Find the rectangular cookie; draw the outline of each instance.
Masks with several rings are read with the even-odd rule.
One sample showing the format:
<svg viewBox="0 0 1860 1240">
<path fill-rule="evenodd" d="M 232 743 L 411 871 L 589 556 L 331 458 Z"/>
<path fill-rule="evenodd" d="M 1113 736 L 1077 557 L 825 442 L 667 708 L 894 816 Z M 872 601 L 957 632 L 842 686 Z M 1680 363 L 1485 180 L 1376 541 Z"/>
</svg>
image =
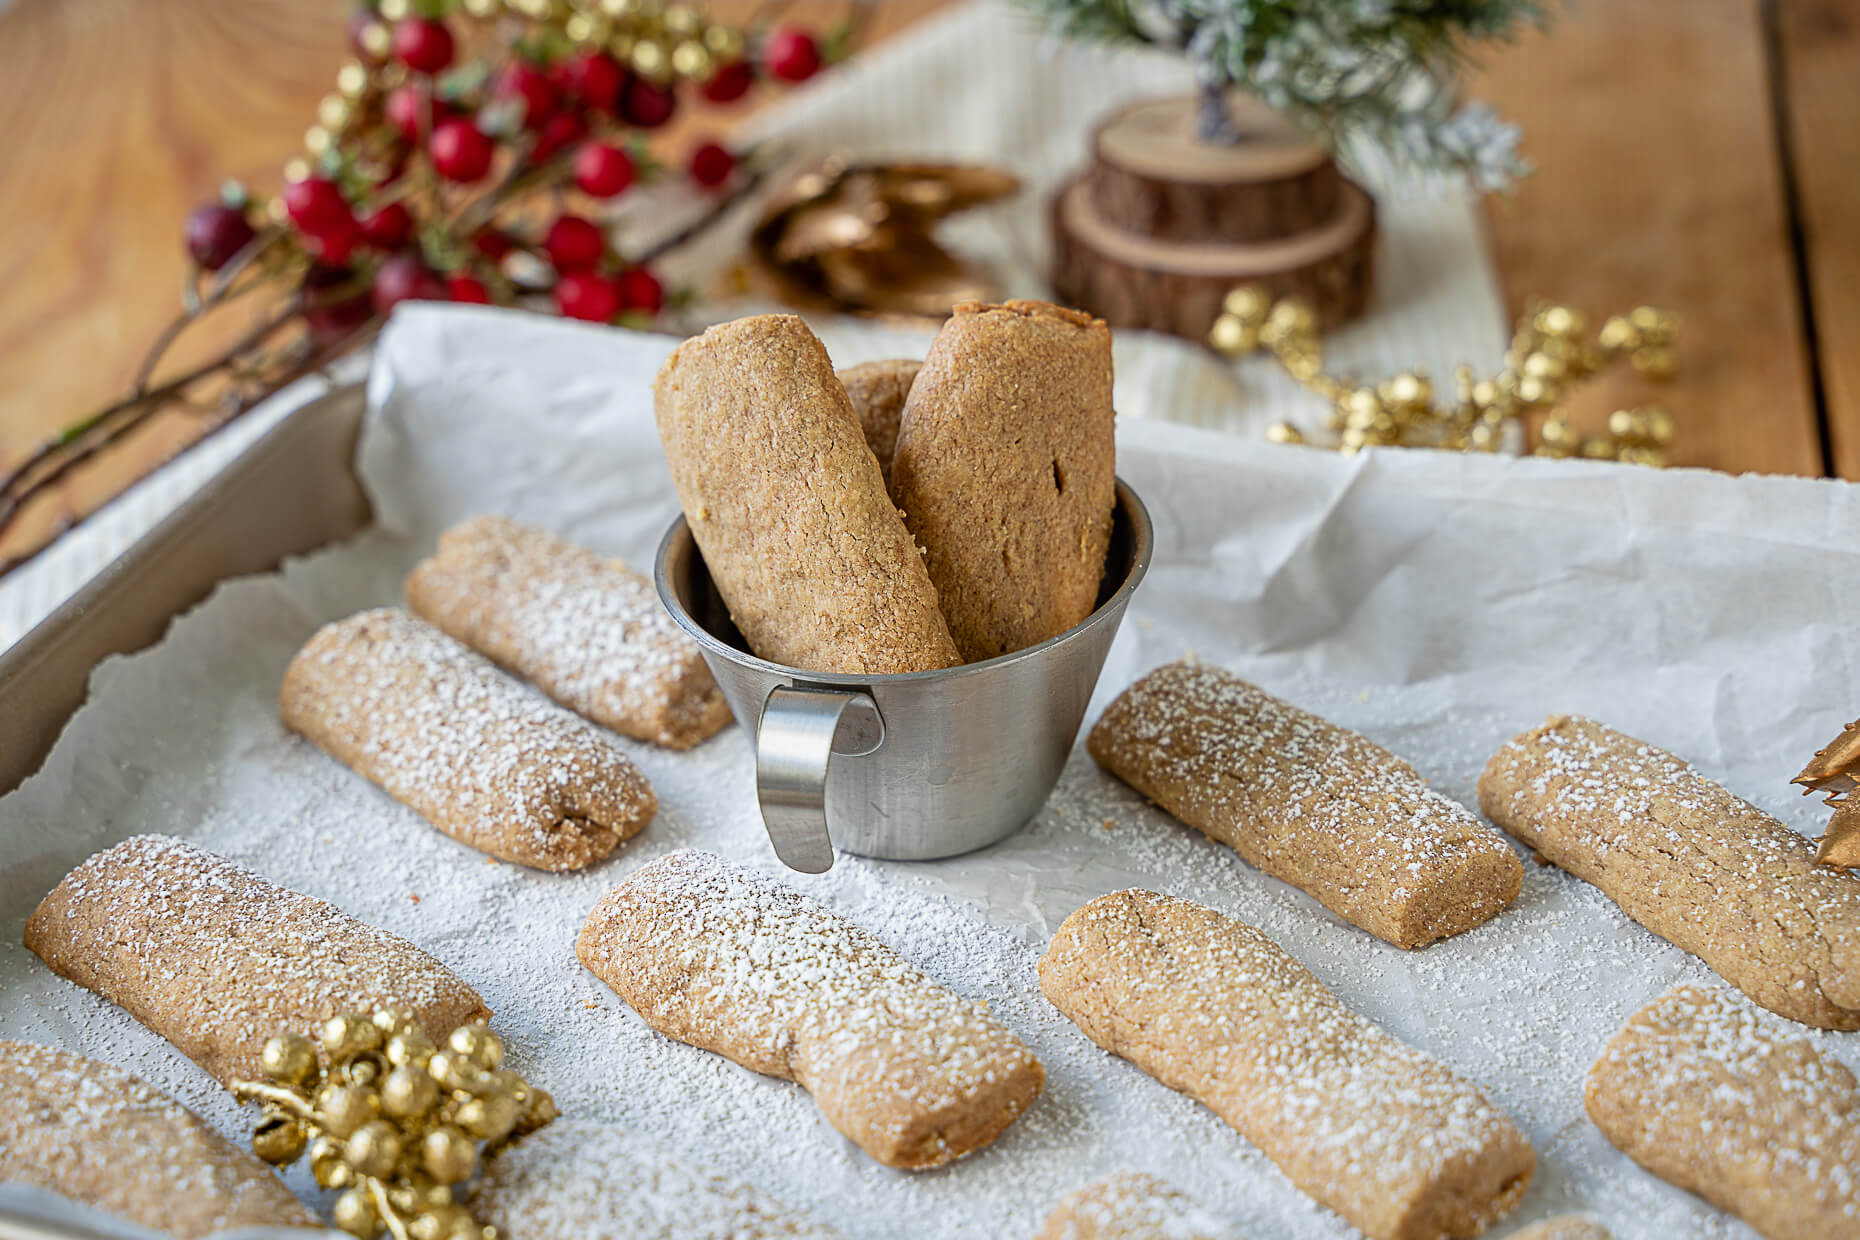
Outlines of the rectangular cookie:
<svg viewBox="0 0 1860 1240">
<path fill-rule="evenodd" d="M 892 359 L 866 363 L 839 370 L 837 376 L 847 393 L 868 445 L 872 451 L 888 487 L 903 409 L 912 383 L 923 363 L 915 360 Z"/>
<path fill-rule="evenodd" d="M 491 1014 L 478 993 L 413 944 L 349 916 L 327 902 L 277 886 L 247 868 L 174 837 L 141 834 L 96 854 L 75 868 L 44 898 L 26 924 L 24 942 L 51 970 L 120 1006 L 219 1080 L 262 1079 L 259 1059 L 265 1040 L 283 1031 L 306 1032 L 339 1012 L 395 1005 L 412 1008 L 429 1034 L 442 1039 L 453 1027 Z"/>
<path fill-rule="evenodd" d="M 578 937 L 577 957 L 655 1029 L 674 1039 L 718 1053 L 753 1071 L 797 1082 L 808 1089 L 830 1123 L 878 1161 L 909 1170 L 939 1166 L 989 1144 L 1030 1105 L 1043 1086 L 1044 1069 L 1020 1041 L 989 1018 L 982 1005 L 959 998 L 865 931 L 785 886 L 703 851 L 673 853 L 637 870 L 595 906 Z"/>
<path fill-rule="evenodd" d="M 816 672 L 882 674 L 945 668 L 961 662 L 921 558 L 886 491 L 883 477 L 823 346 L 798 316 L 765 314 L 718 325 L 678 346 L 653 384 L 656 416 L 674 486 L 709 573 L 751 651 L 772 662 Z"/>
<path fill-rule="evenodd" d="M 288 667 L 279 696 L 283 721 L 453 838 L 503 860 L 554 871 L 580 869 L 604 858 L 647 825 L 657 811 L 656 797 L 647 781 L 607 733 L 540 696 L 425 621 L 397 609 L 376 609 L 323 626 Z"/>
<path fill-rule="evenodd" d="M 1038 967 L 1042 993 L 1095 1043 L 1204 1104 L 1263 1151 L 1300 1189 L 1376 1240 L 1429 1240 L 1474 1236 L 1517 1205 L 1532 1177 L 1536 1158 L 1524 1134 L 1477 1089 L 1430 1056 L 1399 1041 L 1345 1006 L 1310 972 L 1255 927 L 1191 902 L 1135 889 L 1099 896 L 1063 921 Z"/>
<path fill-rule="evenodd" d="M 1587 1079 L 1584 1100 L 1588 1114 L 1608 1140 L 1649 1172 L 1743 1219 L 1769 1240 L 1849 1240 L 1860 1235 L 1860 1083 L 1847 1067 L 1727 993 L 1680 984 L 1641 1010 L 1607 1043 Z"/>
<path fill-rule="evenodd" d="M 1185 661 L 1158 667 L 1115 699 L 1089 733 L 1087 749 L 1098 764 L 1189 825 L 1226 844 L 1263 871 L 1303 890 L 1337 915 L 1399 947 L 1413 948 L 1466 931 L 1492 918 L 1518 895 L 1522 865 L 1505 841 L 1464 807 L 1432 790 L 1412 766 L 1366 738 L 1280 700 L 1224 669 Z"/>
<path fill-rule="evenodd" d="M 958 649 L 970 663 L 1019 650 L 1056 636 L 1086 619 L 1096 607 L 1114 514 L 1115 464 L 1111 337 L 1105 324 L 1089 315 L 1036 301 L 1013 301 L 1003 305 L 959 304 L 933 343 L 906 399 L 891 469 L 890 490 L 916 543 L 925 549 L 929 574 Z"/>
<path fill-rule="evenodd" d="M 1700 959 L 1757 1003 L 1786 1017 L 1823 1028 L 1860 1031 L 1860 875 L 1816 864 L 1814 844 L 1673 755 L 1583 717 L 1553 716 L 1546 724 L 1513 738 L 1488 762 L 1477 787 L 1485 815 L 1551 862 L 1599 888 L 1642 926 Z"/>
<path fill-rule="evenodd" d="M 729 723 L 732 714 L 695 642 L 678 627 L 659 600 L 652 582 L 624 564 L 503 516 L 487 515 L 468 520 L 441 535 L 436 554 L 418 564 L 404 586 L 408 608 L 446 633 L 527 680 L 563 706 L 634 739 L 683 750 L 709 737 Z"/>
<path fill-rule="evenodd" d="M 1126 1171 L 1110 1174 L 1064 1196 L 1047 1219 L 1034 1240 L 1241 1240 L 1239 1233 L 1170 1183 L 1147 1173 Z"/>
</svg>

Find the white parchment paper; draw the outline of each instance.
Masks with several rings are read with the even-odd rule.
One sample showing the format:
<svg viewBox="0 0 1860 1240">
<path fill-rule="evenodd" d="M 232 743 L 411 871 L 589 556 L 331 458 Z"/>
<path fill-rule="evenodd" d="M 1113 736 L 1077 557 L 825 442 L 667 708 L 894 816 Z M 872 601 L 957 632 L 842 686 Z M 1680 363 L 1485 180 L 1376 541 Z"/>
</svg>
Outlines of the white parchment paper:
<svg viewBox="0 0 1860 1240">
<path fill-rule="evenodd" d="M 1535 1186 L 1509 1225 L 1570 1209 L 1592 1210 L 1623 1237 L 1748 1237 L 1746 1229 L 1629 1165 L 1583 1117 L 1580 1081 L 1602 1043 L 1633 1011 L 1677 979 L 1716 979 L 1567 874 L 1530 864 L 1517 904 L 1480 929 L 1412 954 L 1381 943 L 1167 818 L 1077 754 L 1051 804 L 1026 831 L 992 850 L 948 862 L 903 865 L 848 858 L 817 879 L 782 873 L 759 828 L 746 738 L 733 728 L 687 755 L 627 744 L 660 793 L 660 818 L 605 865 L 568 877 L 497 864 L 451 841 L 279 725 L 274 694 L 289 657 L 319 623 L 398 598 L 401 577 L 452 521 L 500 510 L 645 565 L 676 508 L 653 429 L 648 385 L 670 341 L 489 311 L 422 307 L 396 318 L 380 347 L 360 460 L 378 527 L 267 576 L 227 583 L 148 652 L 110 660 L 43 771 L 0 804 L 0 1035 L 56 1044 L 129 1066 L 238 1137 L 247 1119 L 203 1073 L 115 1008 L 54 977 L 19 945 L 26 914 L 65 871 L 95 850 L 142 830 L 178 833 L 415 941 L 482 990 L 519 1068 L 554 1092 L 568 1114 L 632 1125 L 685 1157 L 755 1183 L 860 1239 L 1029 1236 L 1060 1193 L 1115 1167 L 1143 1167 L 1176 1181 L 1252 1236 L 1326 1240 L 1352 1235 L 1211 1114 L 1096 1049 L 1038 996 L 1033 965 L 1056 923 L 1087 898 L 1132 883 L 1185 895 L 1257 923 L 1358 1008 L 1478 1082 L 1527 1129 L 1541 1157 Z M 1097 707 L 1149 667 L 1192 651 L 1373 737 L 1411 760 L 1447 794 L 1469 801 L 1482 762 L 1506 737 L 1556 711 L 1582 711 L 1681 754 L 1793 825 L 1815 832 L 1823 812 L 1785 782 L 1860 703 L 1852 618 L 1860 613 L 1860 493 L 1847 484 L 1396 451 L 1345 459 L 1147 419 L 1171 346 L 1134 340 L 1121 347 L 1119 472 L 1146 498 L 1157 525 L 1157 558 L 1104 671 Z M 956 1166 L 919 1176 L 880 1168 L 828 1128 L 804 1092 L 655 1035 L 573 959 L 573 936 L 597 898 L 645 860 L 695 844 L 782 876 L 873 930 L 958 991 L 987 1000 L 1047 1064 L 1047 1093 L 997 1144 Z M 840 364 L 921 349 L 924 337 L 844 324 L 825 336 Z M 1860 1036 L 1802 1032 L 1859 1064 Z"/>
</svg>

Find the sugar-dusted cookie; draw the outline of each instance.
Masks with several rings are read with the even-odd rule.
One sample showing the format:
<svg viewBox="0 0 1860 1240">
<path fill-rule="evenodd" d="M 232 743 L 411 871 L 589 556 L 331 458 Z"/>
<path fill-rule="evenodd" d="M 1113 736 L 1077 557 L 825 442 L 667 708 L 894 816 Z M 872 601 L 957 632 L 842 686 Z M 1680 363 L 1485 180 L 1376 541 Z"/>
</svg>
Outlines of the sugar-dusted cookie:
<svg viewBox="0 0 1860 1240">
<path fill-rule="evenodd" d="M 881 472 L 824 348 L 798 316 L 762 315 L 720 324 L 678 346 L 653 384 L 658 427 L 681 504 L 707 568 L 738 629 L 757 656 L 788 666 L 817 672 L 883 674 L 943 668 L 961 662 L 923 562 L 889 498 Z"/>
<path fill-rule="evenodd" d="M 1112 523 L 1115 494 L 1111 336 L 1104 323 L 1082 313 L 1034 301 L 1015 301 L 1002 305 L 960 304 L 939 333 L 909 390 L 891 468 L 890 487 L 914 539 L 926 550 L 929 573 L 958 648 L 967 662 L 986 659 L 1042 642 L 1085 620 L 1096 607 Z"/>
<path fill-rule="evenodd" d="M 1128 1171 L 1110 1174 L 1064 1196 L 1046 1221 L 1034 1240 L 1240 1240 L 1239 1233 L 1168 1182 L 1147 1173 Z"/>
<path fill-rule="evenodd" d="M 695 642 L 677 626 L 660 602 L 651 581 L 628 566 L 502 516 L 480 516 L 442 534 L 436 554 L 416 567 L 405 584 L 408 607 L 443 631 L 529 681 L 564 706 L 631 738 L 686 750 L 728 724 L 732 714 Z"/>
<path fill-rule="evenodd" d="M 1577 1215 L 1563 1215 L 1532 1224 L 1509 1234 L 1505 1240 L 1612 1240 L 1609 1231 L 1600 1224 L 1586 1217 Z"/>
<path fill-rule="evenodd" d="M 1399 947 L 1412 948 L 1462 932 L 1491 919 L 1517 896 L 1522 882 L 1522 864 L 1504 840 L 1464 807 L 1432 790 L 1412 766 L 1366 738 L 1280 700 L 1222 668 L 1180 661 L 1154 669 L 1116 699 L 1088 734 L 1088 751 L 1098 763 L 1181 820 L 1234 849 L 1264 872 L 1298 887 L 1340 916 Z"/>
<path fill-rule="evenodd" d="M 384 1006 L 411 1007 L 428 1033 L 440 1038 L 458 1025 L 491 1014 L 477 993 L 433 958 L 403 939 L 356 920 L 325 901 L 280 887 L 242 866 L 173 837 L 142 834 L 94 855 L 74 869 L 42 901 L 26 924 L 24 943 L 55 972 L 117 1004 L 225 1084 L 236 1078 L 260 1079 L 260 1053 L 267 1038 L 286 1030 L 305 1032 L 340 1012 Z"/>
<path fill-rule="evenodd" d="M 665 1155 L 662 1145 L 618 1127 L 560 1119 L 497 1153 L 487 1164 L 470 1203 L 477 1220 L 516 1240 L 839 1240 L 839 1233 L 775 1202 L 753 1186 L 710 1173 Z"/>
<path fill-rule="evenodd" d="M 839 370 L 837 374 L 849 397 L 866 439 L 888 484 L 904 405 L 912 383 L 922 364 L 917 360 L 893 359 L 866 363 Z"/>
<path fill-rule="evenodd" d="M 649 784 L 608 733 L 550 702 L 425 621 L 397 609 L 376 609 L 326 625 L 313 636 L 288 667 L 279 696 L 283 721 L 460 842 L 508 861 L 548 870 L 577 870 L 600 860 L 651 822 L 658 804 Z"/>
<path fill-rule="evenodd" d="M 1758 1003 L 1786 1017 L 1823 1028 L 1860 1031 L 1860 876 L 1816 864 L 1814 844 L 1673 755 L 1583 717 L 1557 716 L 1508 742 L 1488 763 L 1478 784 L 1480 805 L 1493 821 L 1555 864 L 1603 890 L 1632 919 L 1701 960 Z"/>
<path fill-rule="evenodd" d="M 1860 1235 L 1860 1083 L 1847 1067 L 1727 992 L 1681 984 L 1640 1011 L 1607 1043 L 1588 1076 L 1584 1099 L 1588 1114 L 1608 1139 L 1643 1168 L 1743 1219 L 1769 1240 L 1849 1240 Z"/>
<path fill-rule="evenodd" d="M 941 1165 L 989 1144 L 1030 1105 L 1043 1086 L 1043 1068 L 1021 1042 L 991 1019 L 980 1004 L 957 997 L 865 931 L 791 889 L 705 852 L 681 850 L 638 869 L 596 906 L 579 935 L 576 955 L 656 1030 L 765 1074 L 795 1081 L 809 1090 L 830 1123 L 878 1161 L 916 1170 Z"/>
<path fill-rule="evenodd" d="M 1532 1178 L 1536 1158 L 1526 1138 L 1476 1087 L 1343 1005 L 1319 980 L 1259 930 L 1207 907 L 1146 891 L 1126 890 L 1093 899 L 1062 922 L 1038 968 L 1044 995 L 1099 1046 L 1128 1059 L 1157 1080 L 1202 1102 L 1261 1149 L 1302 1190 L 1376 1240 L 1435 1240 L 1476 1235 L 1516 1205 Z"/>
</svg>

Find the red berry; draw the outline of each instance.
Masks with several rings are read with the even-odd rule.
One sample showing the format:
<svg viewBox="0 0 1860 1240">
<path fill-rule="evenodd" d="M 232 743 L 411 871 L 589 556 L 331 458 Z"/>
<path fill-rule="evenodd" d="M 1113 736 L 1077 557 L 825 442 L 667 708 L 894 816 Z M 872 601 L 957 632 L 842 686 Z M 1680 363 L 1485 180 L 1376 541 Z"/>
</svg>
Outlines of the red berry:
<svg viewBox="0 0 1860 1240">
<path fill-rule="evenodd" d="M 594 322 L 609 322 L 621 309 L 621 294 L 617 283 L 591 271 L 574 271 L 563 275 L 557 284 L 555 295 L 559 311 L 567 317 Z"/>
<path fill-rule="evenodd" d="M 574 174 L 577 187 L 591 196 L 604 199 L 614 197 L 625 191 L 634 182 L 635 172 L 634 164 L 627 152 L 616 146 L 594 142 L 589 142 L 581 147 L 574 160 Z"/>
<path fill-rule="evenodd" d="M 578 97 L 588 105 L 604 112 L 614 112 L 627 75 L 617 61 L 603 53 L 583 53 L 563 63 L 557 70 L 559 83 L 565 91 Z"/>
<path fill-rule="evenodd" d="M 728 181 L 733 173 L 736 165 L 735 157 L 727 149 L 716 143 L 704 143 L 696 148 L 691 155 L 688 168 L 691 178 L 700 186 L 712 189 L 720 187 Z"/>
<path fill-rule="evenodd" d="M 195 263 L 207 271 L 218 270 L 257 235 L 242 211 L 221 203 L 212 203 L 196 209 L 187 219 L 184 232 L 186 248 Z"/>
<path fill-rule="evenodd" d="M 315 177 L 287 183 L 281 193 L 287 215 L 304 235 L 314 237 L 353 226 L 353 217 L 349 206 L 335 182 L 326 178 Z"/>
<path fill-rule="evenodd" d="M 472 237 L 472 243 L 477 252 L 492 262 L 499 262 L 515 248 L 515 243 L 509 236 L 494 228 L 485 228 Z"/>
<path fill-rule="evenodd" d="M 809 32 L 794 28 L 785 28 L 772 33 L 763 48 L 763 64 L 772 76 L 785 81 L 800 82 L 812 77 L 821 68 L 822 60 L 818 44 Z"/>
<path fill-rule="evenodd" d="M 413 300 L 445 300 L 447 293 L 446 285 L 425 264 L 417 254 L 403 253 L 392 257 L 383 262 L 374 275 L 370 290 L 371 305 L 377 314 L 385 315 L 402 302 Z"/>
<path fill-rule="evenodd" d="M 558 271 L 566 272 L 589 268 L 595 265 L 605 252 L 605 239 L 600 227 L 583 217 L 565 214 L 557 218 L 551 225 L 544 238 L 543 248 Z"/>
<path fill-rule="evenodd" d="M 431 98 L 429 92 L 414 84 L 404 84 L 389 92 L 384 103 L 384 115 L 389 124 L 410 141 L 418 141 L 433 128 L 453 115 L 453 108 L 442 100 Z"/>
<path fill-rule="evenodd" d="M 416 18 L 401 21 L 393 30 L 392 51 L 396 57 L 416 72 L 435 74 L 445 70 L 452 62 L 455 51 L 454 39 L 449 29 L 443 22 L 430 19 Z"/>
<path fill-rule="evenodd" d="M 658 86 L 643 78 L 634 76 L 627 83 L 622 93 L 620 104 L 620 116 L 628 123 L 641 128 L 656 128 L 668 122 L 676 110 L 676 96 L 671 90 Z"/>
<path fill-rule="evenodd" d="M 338 226 L 305 238 L 305 248 L 321 262 L 326 265 L 339 266 L 347 263 L 356 249 L 362 245 L 364 238 L 358 225 L 351 219 Z"/>
<path fill-rule="evenodd" d="M 543 71 L 527 61 L 517 60 L 506 65 L 499 75 L 494 93 L 497 99 L 520 101 L 523 107 L 522 122 L 525 128 L 538 129 L 555 110 L 558 100 L 557 86 Z"/>
<path fill-rule="evenodd" d="M 459 273 L 451 276 L 447 282 L 447 291 L 451 301 L 460 303 L 473 304 L 492 304 L 492 299 L 488 287 L 478 278 L 469 274 Z"/>
<path fill-rule="evenodd" d="M 567 112 L 559 112 L 549 118 L 537 135 L 528 157 L 530 164 L 541 165 L 581 139 L 586 133 L 585 123 L 578 115 Z"/>
<path fill-rule="evenodd" d="M 359 222 L 363 238 L 373 247 L 382 250 L 398 249 L 409 241 L 413 234 L 414 222 L 412 215 L 403 204 L 395 201 L 360 218 Z"/>
<path fill-rule="evenodd" d="M 490 169 L 495 149 L 492 140 L 470 120 L 454 117 L 435 128 L 429 147 L 434 166 L 441 176 L 456 182 L 469 183 L 482 179 Z"/>
<path fill-rule="evenodd" d="M 754 80 L 754 70 L 747 61 L 738 60 L 720 66 L 701 88 L 704 98 L 715 103 L 731 103 L 743 97 L 750 89 Z"/>
<path fill-rule="evenodd" d="M 359 289 L 350 294 L 324 304 L 316 304 L 305 312 L 305 320 L 313 341 L 319 345 L 328 345 L 348 335 L 371 319 L 373 312 L 368 291 Z M 303 282 L 303 296 L 306 303 L 322 303 L 334 288 L 356 281 L 356 273 L 346 268 L 313 264 L 306 273 Z"/>
<path fill-rule="evenodd" d="M 618 277 L 621 298 L 624 308 L 655 315 L 661 310 L 664 300 L 663 288 L 659 280 L 646 268 L 630 268 Z"/>
</svg>

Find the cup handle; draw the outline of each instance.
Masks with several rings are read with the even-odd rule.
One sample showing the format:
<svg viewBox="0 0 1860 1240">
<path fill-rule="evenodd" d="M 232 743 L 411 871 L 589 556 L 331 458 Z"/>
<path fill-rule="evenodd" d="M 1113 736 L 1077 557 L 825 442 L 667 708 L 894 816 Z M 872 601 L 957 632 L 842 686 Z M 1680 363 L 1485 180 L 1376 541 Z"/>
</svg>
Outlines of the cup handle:
<svg viewBox="0 0 1860 1240">
<path fill-rule="evenodd" d="M 873 699 L 864 692 L 777 687 L 765 699 L 756 735 L 757 794 L 765 826 L 777 856 L 792 870 L 818 874 L 831 868 L 834 859 L 825 806 L 828 770 L 832 755 L 859 756 L 876 750 L 884 739 L 883 720 Z"/>
</svg>

